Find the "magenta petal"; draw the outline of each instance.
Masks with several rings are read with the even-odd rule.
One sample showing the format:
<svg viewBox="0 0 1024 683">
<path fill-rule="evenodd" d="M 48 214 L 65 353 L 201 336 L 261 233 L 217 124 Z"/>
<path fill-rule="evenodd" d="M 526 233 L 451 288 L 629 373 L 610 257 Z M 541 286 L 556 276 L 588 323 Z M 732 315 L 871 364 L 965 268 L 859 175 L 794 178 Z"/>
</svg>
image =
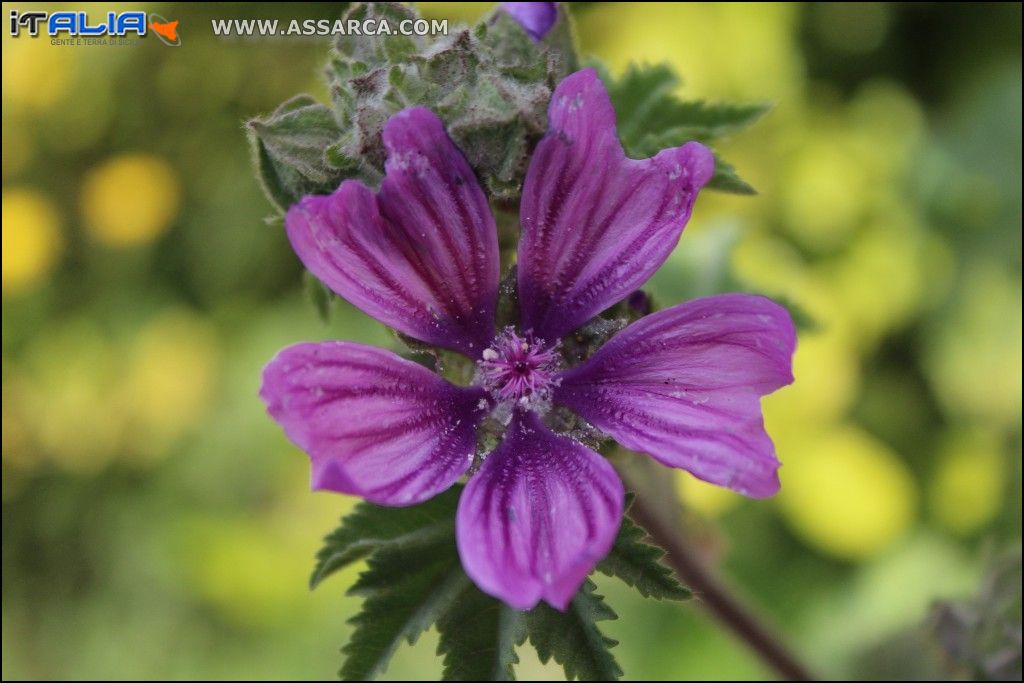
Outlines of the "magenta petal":
<svg viewBox="0 0 1024 683">
<path fill-rule="evenodd" d="M 377 320 L 420 340 L 478 357 L 493 336 L 499 269 L 496 226 L 486 199 L 470 166 L 445 132 L 442 122 L 428 109 L 414 108 L 401 111 L 388 121 L 382 134 L 388 153 L 386 176 L 377 195 L 357 181 L 346 181 L 330 196 L 307 196 L 289 210 L 286 220 L 287 233 L 297 254 L 308 269 L 341 296 Z"/>
<path fill-rule="evenodd" d="M 591 569 L 609 552 L 621 521 L 624 499 L 624 488 L 614 469 L 604 458 L 579 443 L 549 431 L 533 413 L 515 413 L 503 442 L 484 462 L 480 470 L 470 480 L 460 500 L 457 518 L 457 543 L 465 571 L 481 589 L 517 609 L 530 609 L 542 599 L 563 611 Z"/>
<path fill-rule="evenodd" d="M 753 497 L 771 496 L 778 490 L 777 461 L 772 443 L 764 429 L 759 398 L 793 381 L 791 362 L 797 337 L 788 311 L 766 298 L 737 294 L 729 294 L 694 300 L 644 317 L 614 336 L 586 362 L 564 373 L 553 400 L 566 406 L 628 448 L 649 454 L 664 464 L 685 469 L 697 477 Z"/>
<path fill-rule="evenodd" d="M 312 463 L 312 487 L 361 496 L 381 505 L 401 506 L 419 503 L 450 487 L 470 467 L 476 446 L 475 430 L 483 415 L 477 406 L 484 397 L 482 390 L 454 386 L 419 365 L 384 350 L 348 342 L 301 343 L 282 350 L 265 368 L 260 393 L 271 415 L 284 429 L 289 438 L 310 455 Z"/>
<path fill-rule="evenodd" d="M 594 69 L 574 73 L 562 81 L 554 92 L 549 109 L 549 131 L 536 149 L 526 176 L 520 210 L 522 233 L 518 255 L 518 280 L 523 329 L 532 329 L 536 336 L 549 340 L 559 338 L 637 289 L 655 272 L 674 248 L 689 218 L 698 190 L 713 176 L 714 160 L 710 151 L 697 142 L 666 150 L 647 160 L 627 159 L 615 131 L 615 115 L 609 98 Z"/>
</svg>

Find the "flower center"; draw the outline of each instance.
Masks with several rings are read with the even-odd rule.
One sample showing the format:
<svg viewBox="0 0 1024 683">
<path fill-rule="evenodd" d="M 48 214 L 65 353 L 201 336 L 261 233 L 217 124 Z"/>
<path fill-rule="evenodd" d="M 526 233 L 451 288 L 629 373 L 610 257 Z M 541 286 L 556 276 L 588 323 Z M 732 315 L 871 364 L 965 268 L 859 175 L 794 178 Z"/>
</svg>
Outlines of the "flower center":
<svg viewBox="0 0 1024 683">
<path fill-rule="evenodd" d="M 496 337 L 491 346 L 483 352 L 482 358 L 478 363 L 477 382 L 490 392 L 497 404 L 514 401 L 528 408 L 549 400 L 551 389 L 555 386 L 555 377 L 561 366 L 561 359 L 556 345 L 547 345 L 544 340 L 535 338 L 529 333 L 523 336 L 518 335 L 514 329 L 509 327 Z"/>
</svg>

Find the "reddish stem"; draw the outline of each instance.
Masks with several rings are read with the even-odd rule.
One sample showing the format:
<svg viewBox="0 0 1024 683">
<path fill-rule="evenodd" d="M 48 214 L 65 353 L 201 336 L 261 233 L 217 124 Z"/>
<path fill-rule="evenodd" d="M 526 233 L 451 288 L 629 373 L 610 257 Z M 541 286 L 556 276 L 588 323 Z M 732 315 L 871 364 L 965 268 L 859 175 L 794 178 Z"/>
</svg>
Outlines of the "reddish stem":
<svg viewBox="0 0 1024 683">
<path fill-rule="evenodd" d="M 665 561 L 674 571 L 681 582 L 694 593 L 695 598 L 726 628 L 746 644 L 782 679 L 797 681 L 817 680 L 808 670 L 752 611 L 742 603 L 702 560 L 700 551 L 689 539 L 683 527 L 681 506 L 663 472 L 655 473 L 643 467 L 635 468 L 636 460 L 625 468 L 626 478 L 638 493 L 628 514 L 647 531 L 653 541 L 666 551 Z M 657 506 L 651 504 L 652 499 L 662 504 Z M 649 486 L 637 486 L 643 482 Z"/>
</svg>

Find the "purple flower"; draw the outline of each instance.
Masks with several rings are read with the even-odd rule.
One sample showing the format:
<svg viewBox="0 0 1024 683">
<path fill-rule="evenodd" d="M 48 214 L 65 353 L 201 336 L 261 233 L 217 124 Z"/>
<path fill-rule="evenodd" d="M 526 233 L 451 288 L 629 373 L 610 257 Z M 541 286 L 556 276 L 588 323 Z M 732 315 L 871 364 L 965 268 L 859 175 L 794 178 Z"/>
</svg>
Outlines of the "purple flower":
<svg viewBox="0 0 1024 683">
<path fill-rule="evenodd" d="M 790 382 L 795 333 L 788 312 L 765 298 L 732 294 L 694 300 L 647 316 L 623 329 L 583 363 L 568 368 L 558 340 L 639 288 L 665 260 L 682 234 L 698 192 L 714 172 L 712 153 L 695 141 L 644 160 L 627 159 L 616 135 L 614 113 L 606 91 L 593 69 L 566 77 L 554 92 L 549 111 L 550 129 L 535 150 L 523 187 L 518 269 L 520 326 L 495 331 L 499 260 L 495 221 L 471 168 L 431 111 L 412 107 L 393 116 L 385 127 L 386 175 L 377 194 L 356 181 L 345 181 L 332 196 L 308 196 L 289 210 L 285 226 L 292 245 L 305 266 L 340 295 L 370 315 L 415 339 L 464 353 L 478 365 L 473 386 L 457 386 L 392 352 L 347 342 L 301 344 L 284 349 L 265 369 L 261 393 L 270 413 L 312 460 L 312 487 L 358 495 L 381 505 L 410 506 L 436 495 L 470 472 L 457 512 L 457 543 L 465 570 L 481 589 L 522 610 L 543 600 L 563 610 L 587 574 L 610 549 L 623 513 L 624 486 L 607 460 L 583 444 L 548 427 L 554 405 L 569 410 L 620 444 L 714 483 L 757 497 L 772 495 L 779 487 L 774 447 L 764 430 L 758 398 Z M 504 440 L 473 469 L 480 425 L 504 425 Z"/>
<path fill-rule="evenodd" d="M 522 26 L 531 37 L 536 41 L 542 40 L 556 22 L 558 15 L 557 2 L 502 2 L 499 6 Z"/>
</svg>

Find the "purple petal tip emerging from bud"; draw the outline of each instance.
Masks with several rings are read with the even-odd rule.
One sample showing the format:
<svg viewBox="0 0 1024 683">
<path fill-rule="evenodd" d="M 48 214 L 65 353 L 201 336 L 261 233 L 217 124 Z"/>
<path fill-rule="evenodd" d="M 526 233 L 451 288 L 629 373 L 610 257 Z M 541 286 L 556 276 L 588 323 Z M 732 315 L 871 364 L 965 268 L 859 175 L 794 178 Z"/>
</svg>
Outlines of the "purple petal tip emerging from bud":
<svg viewBox="0 0 1024 683">
<path fill-rule="evenodd" d="M 520 24 L 535 41 L 541 41 L 556 22 L 558 16 L 557 3 L 553 2 L 503 2 L 500 7 Z"/>
</svg>

